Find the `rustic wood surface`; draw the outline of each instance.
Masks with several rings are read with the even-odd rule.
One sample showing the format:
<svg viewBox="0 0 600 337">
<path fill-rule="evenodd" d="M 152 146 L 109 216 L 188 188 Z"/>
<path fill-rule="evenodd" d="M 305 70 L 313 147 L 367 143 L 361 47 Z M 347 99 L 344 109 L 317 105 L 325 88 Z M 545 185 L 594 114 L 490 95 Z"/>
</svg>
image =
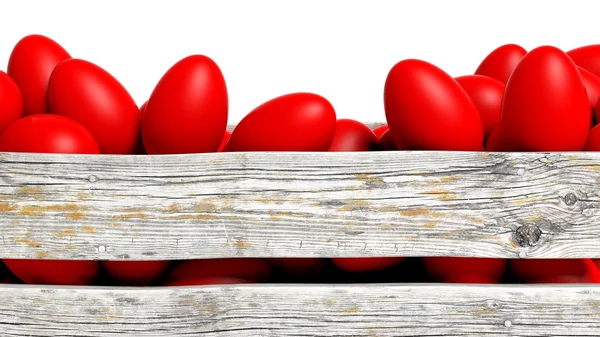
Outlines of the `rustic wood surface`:
<svg viewBox="0 0 600 337">
<path fill-rule="evenodd" d="M 153 289 L 42 287 L 6 285 L 0 287 L 0 333 L 4 337 L 41 336 L 144 336 L 168 337 L 195 336 L 221 337 L 228 336 L 366 336 L 600 336 L 600 288 L 593 286 L 500 286 L 424 285 L 286 286 L 265 286 L 257 285 L 157 288 Z"/>
<path fill-rule="evenodd" d="M 0 153 L 0 258 L 77 259 L 108 259 L 137 260 L 242 257 L 464 256 L 515 258 L 548 257 L 600 257 L 600 153 L 488 153 L 454 152 L 270 153 L 256 152 L 155 156 L 99 156 L 9 153 Z"/>
</svg>

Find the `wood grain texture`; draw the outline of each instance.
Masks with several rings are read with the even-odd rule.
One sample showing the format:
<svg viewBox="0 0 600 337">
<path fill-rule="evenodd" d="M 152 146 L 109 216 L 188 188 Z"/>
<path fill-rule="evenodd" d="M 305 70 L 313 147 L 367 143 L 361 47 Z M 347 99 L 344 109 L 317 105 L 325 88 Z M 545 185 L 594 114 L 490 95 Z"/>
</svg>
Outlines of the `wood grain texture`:
<svg viewBox="0 0 600 337">
<path fill-rule="evenodd" d="M 157 156 L 107 156 L 0 153 L 0 258 L 148 260 L 235 257 L 469 256 L 512 258 L 549 257 L 600 257 L 600 153 L 479 153 L 457 152 L 356 152 L 352 153 L 222 153 Z"/>
<path fill-rule="evenodd" d="M 202 336 L 216 337 L 235 336 L 353 336 L 357 337 L 414 336 L 600 336 L 600 289 L 596 286 L 539 286 L 384 285 L 328 286 L 267 286 L 243 285 L 238 286 L 174 287 L 148 289 L 8 286 L 0 286 L 0 329 L 2 337 L 43 336 L 79 336 L 102 337 L 122 336 L 157 337 Z"/>
</svg>

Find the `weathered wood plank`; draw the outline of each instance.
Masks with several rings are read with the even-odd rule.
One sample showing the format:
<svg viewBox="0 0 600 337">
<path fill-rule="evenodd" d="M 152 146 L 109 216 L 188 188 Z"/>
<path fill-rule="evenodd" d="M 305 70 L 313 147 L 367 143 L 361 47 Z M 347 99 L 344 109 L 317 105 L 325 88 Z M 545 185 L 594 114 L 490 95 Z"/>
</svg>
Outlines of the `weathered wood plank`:
<svg viewBox="0 0 600 337">
<path fill-rule="evenodd" d="M 600 288 L 596 286 L 539 286 L 385 285 L 319 286 L 256 285 L 158 288 L 112 288 L 44 287 L 6 285 L 0 287 L 0 330 L 5 337 L 38 336 L 155 336 L 159 337 L 180 336 L 371 336 L 600 336 Z"/>
<path fill-rule="evenodd" d="M 115 259 L 177 259 L 245 256 L 249 257 L 428 256 L 442 255 L 496 257 L 600 257 L 600 153 L 355 152 L 351 153 L 224 153 L 158 156 L 98 156 L 8 153 L 0 153 L 0 258 Z"/>
</svg>

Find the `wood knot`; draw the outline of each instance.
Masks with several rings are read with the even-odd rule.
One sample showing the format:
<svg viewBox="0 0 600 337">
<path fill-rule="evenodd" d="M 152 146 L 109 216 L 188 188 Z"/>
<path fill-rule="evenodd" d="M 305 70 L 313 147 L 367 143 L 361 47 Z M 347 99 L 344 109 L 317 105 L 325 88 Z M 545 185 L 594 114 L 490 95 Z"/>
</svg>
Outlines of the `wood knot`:
<svg viewBox="0 0 600 337">
<path fill-rule="evenodd" d="M 577 196 L 573 193 L 567 193 L 569 194 L 565 195 L 564 200 L 565 204 L 569 206 L 573 206 L 578 200 Z"/>
<path fill-rule="evenodd" d="M 513 236 L 513 240 L 521 247 L 528 247 L 535 246 L 539 241 L 541 237 L 542 232 L 538 226 L 533 224 L 526 224 L 516 229 Z"/>
</svg>

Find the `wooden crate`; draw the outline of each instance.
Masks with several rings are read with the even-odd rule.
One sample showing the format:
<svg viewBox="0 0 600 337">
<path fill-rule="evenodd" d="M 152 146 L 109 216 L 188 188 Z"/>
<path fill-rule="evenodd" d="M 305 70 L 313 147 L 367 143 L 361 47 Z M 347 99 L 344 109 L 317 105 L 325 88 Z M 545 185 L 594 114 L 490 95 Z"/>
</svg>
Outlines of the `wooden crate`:
<svg viewBox="0 0 600 337">
<path fill-rule="evenodd" d="M 157 156 L 109 156 L 0 153 L 0 258 L 144 260 L 241 257 L 471 256 L 505 258 L 561 258 L 600 257 L 600 153 L 357 152 L 353 153 L 223 153 Z M 600 336 L 600 288 L 594 285 L 521 285 L 367 284 L 348 285 L 257 284 L 220 286 L 143 288 L 0 285 L 0 336 L 417 336 Z"/>
</svg>

